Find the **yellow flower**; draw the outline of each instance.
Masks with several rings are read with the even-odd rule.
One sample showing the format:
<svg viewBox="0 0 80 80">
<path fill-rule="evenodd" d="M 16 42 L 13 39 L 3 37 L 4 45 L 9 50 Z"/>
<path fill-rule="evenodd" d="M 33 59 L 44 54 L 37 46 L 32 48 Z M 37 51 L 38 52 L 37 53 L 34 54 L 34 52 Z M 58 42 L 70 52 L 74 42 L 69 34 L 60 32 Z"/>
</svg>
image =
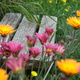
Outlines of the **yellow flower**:
<svg viewBox="0 0 80 80">
<path fill-rule="evenodd" d="M 49 3 L 52 3 L 52 0 L 49 0 Z"/>
<path fill-rule="evenodd" d="M 66 3 L 67 0 L 62 0 L 62 2 Z"/>
<path fill-rule="evenodd" d="M 32 71 L 31 73 L 33 78 L 33 76 L 34 76 L 38 76 L 37 75 L 36 71 Z"/>
<path fill-rule="evenodd" d="M 68 23 L 69 24 L 75 29 L 76 29 L 80 28 L 80 18 L 78 17 L 79 18 L 75 17 L 70 17 L 66 19 Z"/>
<path fill-rule="evenodd" d="M 4 69 L 0 69 L 0 80 L 7 80 L 9 76 L 10 75 L 6 74 L 6 72 Z"/>
<path fill-rule="evenodd" d="M 76 11 L 77 16 L 80 16 L 80 11 Z"/>
<path fill-rule="evenodd" d="M 70 76 L 75 75 L 73 74 L 78 74 L 79 71 L 78 70 L 79 65 L 80 67 L 80 62 L 75 61 L 77 60 L 71 59 L 67 59 L 65 60 L 61 59 L 61 61 L 58 61 L 56 62 L 58 67 L 65 75 Z"/>
<path fill-rule="evenodd" d="M 68 9 L 65 9 L 66 12 L 68 12 Z"/>
<path fill-rule="evenodd" d="M 14 28 L 8 25 L 9 24 L 5 25 L 1 25 L 0 23 L 0 34 L 4 37 L 11 33 L 12 33 L 16 30 L 13 30 Z"/>
</svg>

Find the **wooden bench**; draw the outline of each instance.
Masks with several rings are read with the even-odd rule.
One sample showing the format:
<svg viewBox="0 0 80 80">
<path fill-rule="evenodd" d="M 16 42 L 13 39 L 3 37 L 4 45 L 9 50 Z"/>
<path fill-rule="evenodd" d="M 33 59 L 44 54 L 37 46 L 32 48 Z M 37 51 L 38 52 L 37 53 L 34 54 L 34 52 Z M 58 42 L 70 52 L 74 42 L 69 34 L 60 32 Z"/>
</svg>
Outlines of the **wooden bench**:
<svg viewBox="0 0 80 80">
<path fill-rule="evenodd" d="M 33 23 L 28 21 L 25 16 L 23 18 L 21 22 L 21 14 L 15 13 L 6 13 L 6 14 L 0 23 L 1 24 L 5 24 L 3 25 L 8 24 L 10 25 L 15 28 L 14 29 L 18 28 L 17 29 L 17 30 L 13 38 L 12 37 L 13 34 L 7 36 L 5 39 L 6 42 L 10 41 L 12 38 L 12 41 L 16 42 L 20 42 L 18 43 L 25 45 L 26 49 L 28 49 L 27 42 L 27 40 L 25 36 L 28 35 L 34 36 L 32 35 L 34 35 L 36 30 L 35 31 L 37 24 Z M 54 33 L 56 31 L 57 17 L 50 16 L 50 17 L 44 15 L 41 21 L 41 23 L 38 33 L 41 34 L 45 31 L 45 27 L 49 27 L 54 29 Z M 35 58 L 35 62 L 34 67 L 37 68 L 38 66 L 39 61 L 41 57 L 41 53 L 39 56 Z M 41 48 L 41 44 L 40 44 L 39 40 L 38 40 L 35 46 L 39 48 Z M 54 36 L 51 42 L 52 43 L 56 42 L 55 41 L 55 36 Z M 26 52 L 26 50 L 24 49 L 20 52 Z M 50 61 L 52 61 L 52 55 L 49 60 Z M 30 61 L 31 61 L 32 63 L 33 59 L 32 57 Z M 56 21 L 54 21 L 51 19 L 52 18 Z"/>
</svg>

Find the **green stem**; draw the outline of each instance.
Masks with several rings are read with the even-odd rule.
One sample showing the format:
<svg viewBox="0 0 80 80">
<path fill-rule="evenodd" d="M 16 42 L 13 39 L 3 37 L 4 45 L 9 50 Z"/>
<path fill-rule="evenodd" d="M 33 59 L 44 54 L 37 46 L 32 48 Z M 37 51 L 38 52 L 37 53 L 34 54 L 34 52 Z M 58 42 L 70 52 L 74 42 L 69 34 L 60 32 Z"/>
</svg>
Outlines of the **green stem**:
<svg viewBox="0 0 80 80">
<path fill-rule="evenodd" d="M 57 75 L 56 63 L 55 61 L 55 75 Z M 54 80 L 57 80 L 57 77 L 55 77 L 56 79 Z"/>
<path fill-rule="evenodd" d="M 4 67 L 5 64 L 8 58 L 7 56 L 4 62 L 1 67 L 1 68 Z"/>
<path fill-rule="evenodd" d="M 45 65 L 46 63 L 45 68 L 45 73 L 43 74 L 46 74 L 46 72 L 49 67 L 50 63 L 49 58 L 50 60 L 50 56 L 48 56 L 46 60 L 46 61 Z"/>
<path fill-rule="evenodd" d="M 67 59 L 69 56 L 69 52 L 71 48 L 73 42 L 74 42 L 76 30 L 74 28 L 73 38 L 70 44 L 67 54 Z"/>
<path fill-rule="evenodd" d="M 40 60 L 38 70 L 38 74 L 39 74 L 41 62 L 41 57 Z"/>
<path fill-rule="evenodd" d="M 42 44 L 42 60 L 44 56 L 44 48 Z"/>
<path fill-rule="evenodd" d="M 35 58 L 33 59 L 33 63 L 31 71 L 33 71 L 34 64 Z M 30 80 L 32 80 L 32 76 L 31 74 Z"/>
<path fill-rule="evenodd" d="M 13 72 L 11 72 L 10 79 L 8 80 L 12 80 Z"/>
<path fill-rule="evenodd" d="M 54 63 L 55 62 L 52 62 L 44 78 L 42 79 L 45 80 L 51 69 Z"/>
<path fill-rule="evenodd" d="M 0 67 L 1 65 L 1 60 L 3 56 L 1 54 L 0 56 Z"/>
</svg>

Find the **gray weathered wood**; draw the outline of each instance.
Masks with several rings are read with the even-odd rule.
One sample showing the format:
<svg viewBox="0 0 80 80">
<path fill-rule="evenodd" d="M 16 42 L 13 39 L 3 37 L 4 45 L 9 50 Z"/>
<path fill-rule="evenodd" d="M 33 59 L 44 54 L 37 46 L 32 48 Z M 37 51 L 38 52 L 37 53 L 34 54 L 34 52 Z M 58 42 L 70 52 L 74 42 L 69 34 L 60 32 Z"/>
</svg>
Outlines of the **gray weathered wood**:
<svg viewBox="0 0 80 80">
<path fill-rule="evenodd" d="M 27 38 L 24 36 L 29 35 L 33 36 L 34 32 L 35 32 L 36 24 L 28 21 L 26 18 L 27 17 L 24 17 L 18 28 L 18 29 L 12 41 L 17 42 L 18 42 L 23 45 L 25 45 L 25 48 L 28 49 L 27 42 Z M 20 52 L 26 52 L 26 50 L 24 49 Z"/>
<path fill-rule="evenodd" d="M 12 28 L 13 26 L 15 30 L 18 25 L 21 19 L 21 14 L 17 13 L 6 13 L 6 14 L 2 20 L 1 20 L 0 24 L 6 25 L 7 24 L 11 26 Z M 5 37 L 5 42 L 7 42 L 12 38 L 12 34 L 8 35 L 7 35 L 6 39 Z M 1 40 L 1 35 L 0 38 Z"/>
</svg>

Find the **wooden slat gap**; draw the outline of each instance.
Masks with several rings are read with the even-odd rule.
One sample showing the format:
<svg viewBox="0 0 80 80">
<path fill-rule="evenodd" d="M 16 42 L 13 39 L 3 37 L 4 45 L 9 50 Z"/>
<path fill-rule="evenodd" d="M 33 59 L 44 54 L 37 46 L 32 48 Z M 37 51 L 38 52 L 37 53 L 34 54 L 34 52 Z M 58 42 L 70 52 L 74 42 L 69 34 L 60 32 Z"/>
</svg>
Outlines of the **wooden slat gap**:
<svg viewBox="0 0 80 80">
<path fill-rule="evenodd" d="M 34 36 L 37 31 L 37 34 L 40 28 L 41 23 L 43 16 L 43 14 L 41 12 L 38 16 L 38 24 L 36 26 L 35 31 L 33 35 Z"/>
</svg>

